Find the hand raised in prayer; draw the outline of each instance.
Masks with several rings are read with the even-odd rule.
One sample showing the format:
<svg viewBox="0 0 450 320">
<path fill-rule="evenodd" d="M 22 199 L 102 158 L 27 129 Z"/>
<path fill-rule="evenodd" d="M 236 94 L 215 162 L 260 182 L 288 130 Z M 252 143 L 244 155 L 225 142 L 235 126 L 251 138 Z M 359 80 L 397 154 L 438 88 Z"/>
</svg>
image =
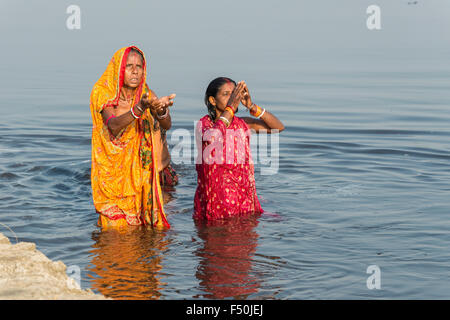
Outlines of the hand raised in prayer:
<svg viewBox="0 0 450 320">
<path fill-rule="evenodd" d="M 244 86 L 246 86 L 244 81 L 239 81 L 230 96 L 229 101 L 228 99 L 227 106 L 228 106 L 232 107 L 233 111 L 236 111 L 238 107 L 241 102 L 242 98 L 243 98 Z"/>
<path fill-rule="evenodd" d="M 241 102 L 247 109 L 251 108 L 253 105 L 251 97 L 247 86 L 245 82 L 244 81 L 244 85 L 243 92 Z"/>
</svg>

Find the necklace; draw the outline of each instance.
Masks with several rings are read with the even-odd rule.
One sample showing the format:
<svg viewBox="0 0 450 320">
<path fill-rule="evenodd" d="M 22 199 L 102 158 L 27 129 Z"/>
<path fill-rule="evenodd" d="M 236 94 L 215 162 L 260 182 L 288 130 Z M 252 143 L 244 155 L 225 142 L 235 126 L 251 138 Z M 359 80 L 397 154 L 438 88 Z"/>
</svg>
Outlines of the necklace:
<svg viewBox="0 0 450 320">
<path fill-rule="evenodd" d="M 119 98 L 119 99 L 123 101 L 126 101 L 127 103 L 131 103 L 132 98 L 128 99 L 124 98 L 123 99 L 121 95 Z"/>
<path fill-rule="evenodd" d="M 130 99 L 126 98 L 126 96 L 122 91 L 120 95 L 119 94 L 119 99 L 123 101 L 125 101 L 129 104 L 131 103 L 132 99 L 132 97 L 128 98 Z"/>
</svg>

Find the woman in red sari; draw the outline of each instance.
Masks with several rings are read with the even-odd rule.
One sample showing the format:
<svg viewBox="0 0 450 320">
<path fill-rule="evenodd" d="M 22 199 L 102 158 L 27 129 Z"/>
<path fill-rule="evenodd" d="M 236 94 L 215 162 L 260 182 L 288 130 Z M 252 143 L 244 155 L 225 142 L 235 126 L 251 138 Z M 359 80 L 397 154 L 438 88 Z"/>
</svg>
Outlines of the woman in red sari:
<svg viewBox="0 0 450 320">
<path fill-rule="evenodd" d="M 270 133 L 275 131 L 280 132 L 284 130 L 284 126 L 279 119 L 268 111 L 253 103 L 247 86 L 244 81 L 237 83 L 227 77 L 220 77 L 212 81 L 207 88 L 205 96 L 205 103 L 208 109 L 208 114 L 201 118 L 198 123 L 196 132 L 199 145 L 199 158 L 196 165 L 198 183 L 194 201 L 194 218 L 201 220 L 212 220 L 263 212 L 256 193 L 254 170 L 250 148 L 250 131 L 258 133 L 262 131 Z M 235 117 L 240 102 L 248 109 L 253 117 Z"/>
</svg>

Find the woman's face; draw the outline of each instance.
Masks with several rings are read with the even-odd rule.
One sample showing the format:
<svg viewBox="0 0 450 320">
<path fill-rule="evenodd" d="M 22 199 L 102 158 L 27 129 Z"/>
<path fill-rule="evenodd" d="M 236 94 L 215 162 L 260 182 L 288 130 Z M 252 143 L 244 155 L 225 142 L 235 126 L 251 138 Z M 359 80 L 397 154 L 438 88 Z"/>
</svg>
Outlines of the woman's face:
<svg viewBox="0 0 450 320">
<path fill-rule="evenodd" d="M 124 86 L 134 89 L 138 87 L 142 80 L 143 75 L 144 71 L 143 62 L 141 56 L 137 53 L 132 51 L 128 56 L 124 76 Z"/>
<path fill-rule="evenodd" d="M 220 87 L 215 97 L 209 97 L 210 103 L 215 106 L 218 110 L 223 111 L 226 107 L 231 94 L 235 87 L 235 84 L 232 82 L 227 82 Z"/>
</svg>

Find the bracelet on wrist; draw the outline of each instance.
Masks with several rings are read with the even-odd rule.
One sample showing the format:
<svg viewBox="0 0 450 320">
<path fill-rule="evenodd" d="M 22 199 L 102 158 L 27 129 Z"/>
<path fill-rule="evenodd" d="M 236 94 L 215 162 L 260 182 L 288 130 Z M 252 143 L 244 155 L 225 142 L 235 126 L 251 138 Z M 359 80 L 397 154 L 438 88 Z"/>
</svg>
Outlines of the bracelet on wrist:
<svg viewBox="0 0 450 320">
<path fill-rule="evenodd" d="M 252 109 L 250 112 L 251 115 L 258 118 L 262 113 L 262 110 L 258 105 L 254 104 L 255 108 L 256 106 L 256 110 L 253 110 L 253 106 Z"/>
<path fill-rule="evenodd" d="M 224 116 L 220 116 L 219 119 L 220 120 L 226 125 L 227 128 L 230 124 L 230 121 L 226 118 Z"/>
<path fill-rule="evenodd" d="M 227 112 L 231 113 L 232 117 L 234 117 L 234 113 L 235 115 L 234 111 L 231 106 L 227 106 L 224 110 L 225 111 L 229 111 Z"/>
<path fill-rule="evenodd" d="M 144 111 L 140 106 L 138 103 L 135 107 L 141 112 L 141 115 Z"/>
<path fill-rule="evenodd" d="M 156 115 L 159 120 L 163 120 L 163 119 L 167 118 L 169 113 L 168 108 L 167 109 L 166 107 L 165 112 L 163 115 L 159 115 L 157 112 Z"/>
<path fill-rule="evenodd" d="M 266 110 L 267 109 L 263 109 L 260 115 L 256 117 L 258 118 L 256 119 L 260 119 L 264 114 Z"/>
<path fill-rule="evenodd" d="M 141 118 L 135 114 L 132 106 L 130 109 L 130 111 L 131 113 L 134 118 L 136 119 Z"/>
</svg>

